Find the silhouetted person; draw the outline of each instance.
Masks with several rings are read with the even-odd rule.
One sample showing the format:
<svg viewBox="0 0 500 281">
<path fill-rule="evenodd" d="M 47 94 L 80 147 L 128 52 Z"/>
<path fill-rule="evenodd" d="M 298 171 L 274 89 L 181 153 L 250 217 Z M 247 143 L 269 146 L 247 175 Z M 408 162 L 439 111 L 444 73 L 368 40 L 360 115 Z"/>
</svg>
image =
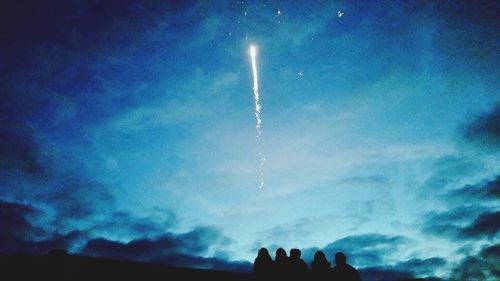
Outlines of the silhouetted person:
<svg viewBox="0 0 500 281">
<path fill-rule="evenodd" d="M 271 257 L 267 249 L 265 248 L 261 248 L 258 253 L 258 255 L 255 260 L 254 263 L 253 267 L 253 271 L 256 277 L 260 278 L 270 277 L 273 272 L 274 264 L 274 262 Z"/>
<path fill-rule="evenodd" d="M 327 259 L 325 255 L 322 251 L 317 251 L 314 256 L 314 259 L 311 264 L 311 270 L 314 280 L 329 280 L 331 277 L 331 266 Z"/>
<path fill-rule="evenodd" d="M 282 278 L 290 275 L 290 262 L 285 250 L 282 248 L 278 248 L 276 251 L 275 259 L 274 264 L 274 273 L 277 280 L 281 280 L 285 278 Z"/>
<path fill-rule="evenodd" d="M 336 265 L 332 270 L 332 277 L 333 277 L 335 281 L 361 281 L 361 279 L 358 272 L 355 268 L 350 265 L 346 263 L 346 256 L 341 252 L 337 252 L 335 255 L 335 261 Z"/>
<path fill-rule="evenodd" d="M 290 252 L 290 270 L 291 268 L 290 274 L 295 278 L 306 278 L 309 271 L 307 264 L 300 258 L 301 256 L 301 251 L 298 249 L 291 249 Z"/>
</svg>

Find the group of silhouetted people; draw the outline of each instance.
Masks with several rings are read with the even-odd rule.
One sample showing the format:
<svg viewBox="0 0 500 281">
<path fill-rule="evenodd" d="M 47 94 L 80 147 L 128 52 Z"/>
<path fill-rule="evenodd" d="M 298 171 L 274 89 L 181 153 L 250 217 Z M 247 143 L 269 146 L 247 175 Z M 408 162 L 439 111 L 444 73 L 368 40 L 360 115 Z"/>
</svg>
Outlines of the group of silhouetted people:
<svg viewBox="0 0 500 281">
<path fill-rule="evenodd" d="M 276 250 L 275 260 L 272 259 L 266 248 L 261 248 L 254 262 L 253 271 L 256 277 L 260 279 L 268 279 L 272 278 L 276 280 L 285 280 L 285 278 L 295 280 L 319 280 L 342 281 L 359 281 L 361 280 L 357 270 L 346 262 L 346 257 L 341 251 L 335 254 L 335 265 L 333 268 L 322 251 L 316 251 L 310 269 L 305 261 L 301 259 L 301 251 L 298 249 L 291 249 L 289 258 L 284 248 L 280 248 Z"/>
</svg>

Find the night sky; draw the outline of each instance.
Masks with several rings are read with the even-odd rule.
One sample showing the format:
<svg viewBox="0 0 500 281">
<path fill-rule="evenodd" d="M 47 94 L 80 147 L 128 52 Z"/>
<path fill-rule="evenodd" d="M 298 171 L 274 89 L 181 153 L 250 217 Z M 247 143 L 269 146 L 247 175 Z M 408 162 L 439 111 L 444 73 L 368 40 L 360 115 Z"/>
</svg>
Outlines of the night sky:
<svg viewBox="0 0 500 281">
<path fill-rule="evenodd" d="M 75 254 L 155 262 L 188 267 L 248 271 L 260 247 L 265 246 L 273 253 L 278 248 L 301 248 L 304 260 L 310 262 L 315 251 L 322 248 L 331 262 L 336 251 L 346 252 L 349 263 L 364 272 L 364 276 L 466 278 L 500 279 L 500 91 L 500 3 L 496 1 L 122 1 L 3 1 L 0 8 L 0 255 L 23 252 L 37 255 L 59 247 Z M 253 43 L 258 49 L 257 63 L 262 109 L 262 134 L 258 143 L 249 48 Z M 265 185 L 259 189 L 260 172 L 264 173 Z M 260 150 L 267 160 L 261 167 Z"/>
</svg>

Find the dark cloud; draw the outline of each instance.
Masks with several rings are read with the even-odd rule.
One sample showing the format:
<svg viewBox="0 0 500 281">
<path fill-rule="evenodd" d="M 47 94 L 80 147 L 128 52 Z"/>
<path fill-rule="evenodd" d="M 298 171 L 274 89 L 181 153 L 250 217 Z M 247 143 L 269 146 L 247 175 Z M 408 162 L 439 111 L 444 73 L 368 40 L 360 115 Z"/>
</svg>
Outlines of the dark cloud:
<svg viewBox="0 0 500 281">
<path fill-rule="evenodd" d="M 0 129 L 2 132 L 2 136 L 0 139 L 0 170 L 18 169 L 27 174 L 43 174 L 44 168 L 41 164 L 41 155 L 38 146 L 35 142 L 32 131 L 29 128 L 18 123 L 13 123 L 4 119 L 0 119 L 1 121 Z"/>
<path fill-rule="evenodd" d="M 495 244 L 483 248 L 478 255 L 473 256 L 469 256 L 463 259 L 452 271 L 451 280 L 500 280 L 500 264 L 497 262 L 500 258 L 500 244 Z"/>
<path fill-rule="evenodd" d="M 447 211 L 439 212 L 431 212 L 426 214 L 426 220 L 421 229 L 423 233 L 452 238 L 467 239 L 474 239 L 484 237 L 494 237 L 500 228 L 500 212 L 495 212 L 491 213 L 488 208 L 474 205 L 469 206 L 459 207 Z"/>
<path fill-rule="evenodd" d="M 367 267 L 359 270 L 359 273 L 363 281 L 364 280 L 407 280 L 415 278 L 415 277 L 412 273 L 401 270 L 391 268 L 377 267 Z"/>
<path fill-rule="evenodd" d="M 226 237 L 221 236 L 215 229 L 206 227 L 198 227 L 189 232 L 181 234 L 166 233 L 154 238 L 135 239 L 127 243 L 118 242 L 105 239 L 95 239 L 88 241 L 82 251 L 87 254 L 101 256 L 117 258 L 125 258 L 143 260 L 150 260 L 155 257 L 159 257 L 174 254 L 184 254 L 201 255 L 206 254 L 212 245 L 228 244 L 229 242 Z"/>
<path fill-rule="evenodd" d="M 452 272 L 452 280 L 487 280 L 483 267 L 483 263 L 481 259 L 476 257 L 468 257 L 461 261 L 460 265 L 455 268 Z"/>
<path fill-rule="evenodd" d="M 496 199 L 500 199 L 500 175 L 493 180 L 487 182 L 483 187 L 483 188 L 486 192 L 486 196 L 495 198 Z"/>
<path fill-rule="evenodd" d="M 473 223 L 462 230 L 463 235 L 471 237 L 481 237 L 486 236 L 492 238 L 497 234 L 500 229 L 500 212 L 495 212 L 493 213 L 485 213 L 476 218 Z"/>
<path fill-rule="evenodd" d="M 178 217 L 170 210 L 161 210 L 161 213 L 156 217 L 152 215 L 148 217 L 133 217 L 130 213 L 123 211 L 115 212 L 103 219 L 95 220 L 94 225 L 91 230 L 100 233 L 110 233 L 116 236 L 131 237 L 135 238 L 138 237 L 151 237 L 156 236 L 169 230 L 173 226 L 177 224 Z"/>
<path fill-rule="evenodd" d="M 486 146 L 490 146 L 498 148 L 500 145 L 500 103 L 497 103 L 490 111 L 483 114 L 479 116 L 468 125 L 465 129 L 463 134 L 467 140 L 471 141 L 480 145 Z"/>
<path fill-rule="evenodd" d="M 390 263 L 391 256 L 399 251 L 403 246 L 408 245 L 411 241 L 407 238 L 403 236 L 395 236 L 376 234 L 366 234 L 362 235 L 350 236 L 335 241 L 320 249 L 316 248 L 305 249 L 306 256 L 312 256 L 316 250 L 322 250 L 334 265 L 334 256 L 336 252 L 343 252 L 346 254 L 348 263 L 358 268 L 363 280 L 401 280 L 419 277 L 432 277 L 437 269 L 444 267 L 447 263 L 445 259 L 440 257 L 433 257 L 425 259 L 416 258 L 396 263 Z"/>
<path fill-rule="evenodd" d="M 447 211 L 437 212 L 430 212 L 425 215 L 425 221 L 421 228 L 421 230 L 424 234 L 428 234 L 453 238 L 460 236 L 461 230 L 463 226 L 467 224 L 470 220 L 470 216 L 477 216 L 486 209 L 474 205 L 468 206 L 458 207 Z"/>
<path fill-rule="evenodd" d="M 83 248 L 81 253 L 93 256 L 153 262 L 161 262 L 170 265 L 188 267 L 218 269 L 223 270 L 232 269 L 249 270 L 249 266 L 248 262 L 229 262 L 222 258 L 216 257 L 205 257 L 209 252 L 212 247 L 222 247 L 229 244 L 231 240 L 221 235 L 216 229 L 205 227 L 198 227 L 189 232 L 181 234 L 166 233 L 160 236 L 154 238 L 136 239 L 126 243 L 106 239 L 102 238 L 89 240 Z"/>
<path fill-rule="evenodd" d="M 433 211 L 426 214 L 426 218 L 430 221 L 439 224 L 443 223 L 460 224 L 467 223 L 470 219 L 471 215 L 473 218 L 488 209 L 487 208 L 475 205 L 465 205 L 467 206 L 462 206 L 451 209 L 446 211 L 438 212 Z"/>
<path fill-rule="evenodd" d="M 31 222 L 35 217 L 43 215 L 40 211 L 30 206 L 17 203 L 0 201 L 0 230 L 0 255 L 6 255 L 18 253 L 39 254 L 44 253 L 50 250 L 60 248 L 66 249 L 75 241 L 85 236 L 85 232 L 75 231 L 64 234 L 51 231 L 35 225 Z"/>
<path fill-rule="evenodd" d="M 394 253 L 397 252 L 400 247 L 408 243 L 409 239 L 403 236 L 394 236 L 378 234 L 365 234 L 363 235 L 349 236 L 335 241 L 335 242 L 329 244 L 322 249 L 326 255 L 333 258 L 334 254 L 337 252 L 344 252 L 348 258 L 348 262 L 354 265 L 361 266 L 372 266 L 384 264 L 385 257 Z"/>
<path fill-rule="evenodd" d="M 0 104 L 0 130 L 2 134 L 0 141 L 0 183 L 8 187 L 0 191 L 0 198 L 11 198 L 24 201 L 42 201 L 53 206 L 63 218 L 80 218 L 88 216 L 100 207 L 100 203 L 111 204 L 112 198 L 109 188 L 91 179 L 82 168 L 81 161 L 72 155 L 66 155 L 59 146 L 51 146 L 46 144 L 52 132 L 46 128 L 55 122 L 49 118 L 52 114 L 53 108 L 45 93 L 47 86 L 41 86 L 37 89 L 38 82 L 14 71 L 0 87 L 4 99 Z M 65 129 L 59 128 L 56 135 L 60 137 L 65 137 Z M 31 81 L 20 81 L 17 76 L 21 76 Z M 75 124 L 70 124 L 67 128 L 76 128 Z"/>
<path fill-rule="evenodd" d="M 474 175 L 482 169 L 482 164 L 475 159 L 465 158 L 467 157 L 461 157 L 454 155 L 449 155 L 439 158 L 434 164 L 434 172 L 425 182 L 421 191 L 421 197 L 428 197 L 430 193 L 433 195 L 446 193 L 449 188 L 453 188 L 458 184 L 460 184 L 463 179 L 468 176 Z"/>
<path fill-rule="evenodd" d="M 53 146 L 46 144 L 52 132 L 47 129 L 54 122 L 50 117 L 54 108 L 46 94 L 47 85 L 40 85 L 37 79 L 28 77 L 19 70 L 6 77 L 6 83 L 0 84 L 0 92 L 4 94 L 0 107 L 0 130 L 2 134 L 0 141 L 0 183 L 10 187 L 0 191 L 0 198 L 12 198 L 25 201 L 42 201 L 53 206 L 63 218 L 82 218 L 90 215 L 104 203 L 109 204 L 113 201 L 109 188 L 91 179 L 82 168 L 81 161 L 72 155 L 63 153 L 60 146 Z M 56 135 L 64 138 L 67 131 L 62 128 L 58 128 Z M 76 128 L 75 124 L 70 124 L 67 128 Z M 31 81 L 21 81 L 19 76 Z"/>
<path fill-rule="evenodd" d="M 2 230 L 2 235 L 10 236 L 16 239 L 23 239 L 27 236 L 36 237 L 45 232 L 42 229 L 35 227 L 30 223 L 29 218 L 40 215 L 40 211 L 37 210 L 29 206 L 17 203 L 0 201 L 0 206 L 1 210 L 0 214 L 1 218 L 0 222 Z"/>
<path fill-rule="evenodd" d="M 477 184 L 473 184 L 467 185 L 457 189 L 451 190 L 445 195 L 446 199 L 454 199 L 467 202 L 468 201 L 477 199 L 488 200 L 496 200 L 500 199 L 500 176 L 498 176 L 494 179 Z"/>
<path fill-rule="evenodd" d="M 7 188 L 0 190 L 0 198 L 9 198 L 9 200 L 32 202 L 34 204 L 42 204 L 54 210 L 54 226 L 67 224 L 70 220 L 75 221 L 90 218 L 98 212 L 104 214 L 112 210 L 115 202 L 109 186 L 104 185 L 92 179 L 81 170 L 70 168 L 69 171 L 67 167 L 49 166 L 52 171 L 50 176 L 36 177 L 35 179 L 17 171 L 6 172 L 3 185 Z"/>
<path fill-rule="evenodd" d="M 70 174 L 61 175 L 50 182 L 50 186 L 42 198 L 51 203 L 58 213 L 58 217 L 65 219 L 82 219 L 90 216 L 97 212 L 101 212 L 113 209 L 114 205 L 114 199 L 108 187 L 93 180 L 83 174 L 76 174 L 76 171 Z"/>
<path fill-rule="evenodd" d="M 482 258 L 489 259 L 500 260 L 500 244 L 496 244 L 496 245 L 486 247 L 481 250 L 480 254 Z"/>
<path fill-rule="evenodd" d="M 222 249 L 231 243 L 230 239 L 220 234 L 216 229 L 208 227 L 196 227 L 190 232 L 178 234 L 166 232 L 163 226 L 168 227 L 169 221 L 168 216 L 163 225 L 148 219 L 136 218 L 125 212 L 118 212 L 106 219 L 106 229 L 114 234 L 113 223 L 119 228 L 129 225 L 128 233 L 147 235 L 160 232 L 164 234 L 151 238 L 138 238 L 125 243 L 102 238 L 88 239 L 92 232 L 99 228 L 95 227 L 88 231 L 73 231 L 62 234 L 32 223 L 40 220 L 45 214 L 38 209 L 28 205 L 10 202 L 0 201 L 0 255 L 7 255 L 19 253 L 34 254 L 43 254 L 55 249 L 78 249 L 78 245 L 85 243 L 79 253 L 92 256 L 141 261 L 152 262 L 158 262 L 174 266 L 247 272 L 251 270 L 251 264 L 246 261 L 228 261 L 223 251 L 214 251 L 218 249 Z M 216 256 L 207 257 L 211 252 L 215 252 Z"/>
<path fill-rule="evenodd" d="M 447 263 L 445 259 L 437 257 L 425 259 L 413 259 L 397 263 L 393 265 L 385 266 L 367 267 L 359 269 L 360 274 L 363 280 L 403 280 L 421 278 L 425 278 L 425 280 L 439 280 L 438 278 L 432 277 L 435 273 L 435 270 L 445 266 Z"/>
<path fill-rule="evenodd" d="M 435 270 L 444 266 L 447 264 L 446 260 L 442 258 L 438 257 L 432 257 L 434 258 L 422 259 L 413 259 L 395 264 L 393 267 L 396 269 L 402 270 L 408 272 L 410 272 L 416 276 L 425 277 L 434 275 Z"/>
</svg>

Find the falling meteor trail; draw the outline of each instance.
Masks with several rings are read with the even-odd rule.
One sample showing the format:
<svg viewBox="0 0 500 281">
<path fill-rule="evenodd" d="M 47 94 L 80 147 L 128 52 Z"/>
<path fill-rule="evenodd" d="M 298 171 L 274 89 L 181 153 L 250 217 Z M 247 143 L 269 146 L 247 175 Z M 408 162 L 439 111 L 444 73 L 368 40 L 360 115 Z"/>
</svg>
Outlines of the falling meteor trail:
<svg viewBox="0 0 500 281">
<path fill-rule="evenodd" d="M 265 160 L 263 153 L 262 154 L 261 142 L 262 128 L 261 130 L 262 123 L 261 116 L 261 108 L 259 90 L 259 84 L 257 66 L 256 60 L 257 52 L 257 48 L 253 44 L 250 48 L 250 52 L 252 68 L 253 78 L 253 90 L 255 102 L 255 107 L 256 127 L 256 131 L 257 135 L 256 136 L 259 149 L 260 165 L 260 173 L 259 171 L 260 179 L 260 183 L 259 188 L 262 188 L 264 184 L 264 175 L 263 168 Z"/>
</svg>

